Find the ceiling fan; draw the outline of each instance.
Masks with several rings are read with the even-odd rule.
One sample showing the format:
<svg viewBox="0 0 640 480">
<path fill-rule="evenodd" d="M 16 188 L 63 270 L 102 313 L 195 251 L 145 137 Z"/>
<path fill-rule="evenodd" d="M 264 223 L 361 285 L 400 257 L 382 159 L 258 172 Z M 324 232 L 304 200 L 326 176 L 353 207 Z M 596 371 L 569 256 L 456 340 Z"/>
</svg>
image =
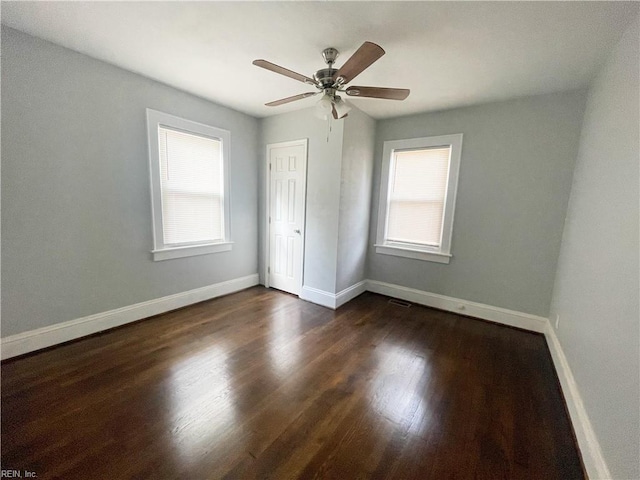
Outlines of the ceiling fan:
<svg viewBox="0 0 640 480">
<path fill-rule="evenodd" d="M 338 50 L 332 47 L 323 50 L 322 55 L 324 60 L 328 67 L 315 72 L 311 78 L 262 59 L 254 60 L 253 64 L 260 67 L 294 79 L 315 87 L 319 91 L 313 92 L 307 92 L 266 103 L 265 106 L 277 106 L 316 95 L 323 94 L 316 107 L 320 117 L 327 118 L 330 112 L 334 119 L 344 118 L 350 109 L 346 102 L 337 93 L 342 92 L 351 97 L 365 97 L 382 99 L 403 100 L 411 93 L 409 89 L 357 86 L 346 87 L 346 84 L 384 55 L 385 51 L 376 44 L 368 41 L 363 43 L 357 51 L 338 69 L 332 67 L 339 54 Z"/>
</svg>

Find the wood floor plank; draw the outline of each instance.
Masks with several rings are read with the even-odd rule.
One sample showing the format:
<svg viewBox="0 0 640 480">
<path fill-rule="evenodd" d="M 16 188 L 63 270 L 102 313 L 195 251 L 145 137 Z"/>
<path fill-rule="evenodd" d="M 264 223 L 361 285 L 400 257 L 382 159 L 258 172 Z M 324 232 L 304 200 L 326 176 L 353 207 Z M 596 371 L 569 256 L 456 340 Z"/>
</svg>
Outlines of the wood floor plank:
<svg viewBox="0 0 640 480">
<path fill-rule="evenodd" d="M 367 292 L 334 312 L 278 291 L 257 287 L 141 321 L 64 345 L 2 363 L 2 468 L 36 472 L 38 479 L 297 479 L 508 479 L 581 479 L 585 477 L 544 336 L 414 305 L 408 308 L 388 303 L 388 298 Z"/>
</svg>

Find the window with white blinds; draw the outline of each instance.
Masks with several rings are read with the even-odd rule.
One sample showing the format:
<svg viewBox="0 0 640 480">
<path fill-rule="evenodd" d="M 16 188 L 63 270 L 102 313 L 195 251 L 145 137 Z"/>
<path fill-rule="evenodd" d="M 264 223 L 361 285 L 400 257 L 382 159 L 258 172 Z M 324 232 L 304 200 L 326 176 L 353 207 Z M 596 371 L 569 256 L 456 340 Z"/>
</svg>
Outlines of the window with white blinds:
<svg viewBox="0 0 640 480">
<path fill-rule="evenodd" d="M 231 250 L 231 243 L 229 237 L 228 166 L 229 132 L 224 130 L 148 109 L 147 114 L 153 211 L 154 237 L 154 260 L 161 260 Z"/>
<path fill-rule="evenodd" d="M 387 225 L 387 241 L 424 245 L 439 247 L 441 243 L 444 207 L 447 184 L 451 146 L 404 151 L 395 151 L 392 158 L 389 191 Z"/>
<path fill-rule="evenodd" d="M 461 146 L 462 134 L 385 142 L 382 174 L 379 219 L 376 249 L 377 253 L 448 263 L 451 256 L 450 247 Z"/>
<path fill-rule="evenodd" d="M 158 133 L 159 139 L 163 223 L 163 237 L 165 245 L 180 245 L 204 242 L 224 241 L 223 217 L 222 142 L 218 139 L 204 137 L 174 130 L 161 126 Z"/>
</svg>

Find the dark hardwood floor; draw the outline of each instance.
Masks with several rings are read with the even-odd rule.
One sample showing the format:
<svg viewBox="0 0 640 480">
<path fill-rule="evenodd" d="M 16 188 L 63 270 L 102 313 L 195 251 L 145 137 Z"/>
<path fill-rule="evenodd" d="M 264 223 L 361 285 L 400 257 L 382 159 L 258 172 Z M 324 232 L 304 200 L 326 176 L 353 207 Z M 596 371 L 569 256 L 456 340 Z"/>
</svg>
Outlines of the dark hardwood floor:
<svg viewBox="0 0 640 480">
<path fill-rule="evenodd" d="M 585 478 L 544 336 L 417 306 L 406 308 L 388 303 L 388 298 L 367 292 L 335 312 L 277 291 L 256 287 L 2 364 L 2 468 L 34 471 L 39 479 L 268 479 L 312 478 L 329 479 L 565 479 Z"/>
</svg>

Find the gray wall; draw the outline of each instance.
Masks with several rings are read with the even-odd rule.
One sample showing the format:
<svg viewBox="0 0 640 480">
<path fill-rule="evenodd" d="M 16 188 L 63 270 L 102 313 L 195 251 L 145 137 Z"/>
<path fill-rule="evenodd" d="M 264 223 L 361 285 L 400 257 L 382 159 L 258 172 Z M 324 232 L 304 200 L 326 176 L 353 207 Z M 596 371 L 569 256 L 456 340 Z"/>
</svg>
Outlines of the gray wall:
<svg viewBox="0 0 640 480">
<path fill-rule="evenodd" d="M 336 287 L 336 276 L 340 190 L 340 175 L 344 121 L 332 121 L 331 132 L 328 132 L 328 123 L 314 117 L 312 108 L 266 118 L 261 120 L 260 184 L 261 190 L 260 225 L 262 245 L 260 264 L 261 278 L 264 282 L 264 265 L 266 238 L 265 218 L 266 214 L 265 184 L 266 144 L 302 139 L 308 139 L 308 150 L 305 243 L 303 285 L 333 293 Z"/>
<path fill-rule="evenodd" d="M 590 89 L 560 254 L 551 313 L 552 324 L 559 313 L 560 322 L 557 334 L 566 356 L 612 475 L 616 479 L 640 479 L 640 469 L 638 463 L 640 421 L 639 306 L 639 161 L 640 50 L 639 45 L 640 29 L 637 19 L 627 31 Z"/>
<path fill-rule="evenodd" d="M 530 97 L 478 106 L 380 121 L 377 126 L 369 259 L 369 278 L 439 294 L 542 316 L 548 316 L 557 259 L 584 109 L 585 92 L 580 91 Z M 376 254 L 372 247 L 375 237 L 383 141 L 457 133 L 464 133 L 452 242 L 453 257 L 449 265 Z"/>
<path fill-rule="evenodd" d="M 258 120 L 25 34 L 2 27 L 2 282 L 3 336 L 13 334 L 256 273 L 258 244 L 257 213 L 257 158 Z M 231 131 L 231 229 L 235 244 L 231 252 L 157 262 L 151 261 L 152 233 L 145 111 L 148 107 Z"/>
<path fill-rule="evenodd" d="M 354 107 L 344 121 L 344 136 L 342 154 L 340 203 L 339 208 L 339 222 L 337 276 L 336 294 L 366 278 L 366 263 L 370 214 L 370 208 L 375 139 L 375 120 Z"/>
</svg>

